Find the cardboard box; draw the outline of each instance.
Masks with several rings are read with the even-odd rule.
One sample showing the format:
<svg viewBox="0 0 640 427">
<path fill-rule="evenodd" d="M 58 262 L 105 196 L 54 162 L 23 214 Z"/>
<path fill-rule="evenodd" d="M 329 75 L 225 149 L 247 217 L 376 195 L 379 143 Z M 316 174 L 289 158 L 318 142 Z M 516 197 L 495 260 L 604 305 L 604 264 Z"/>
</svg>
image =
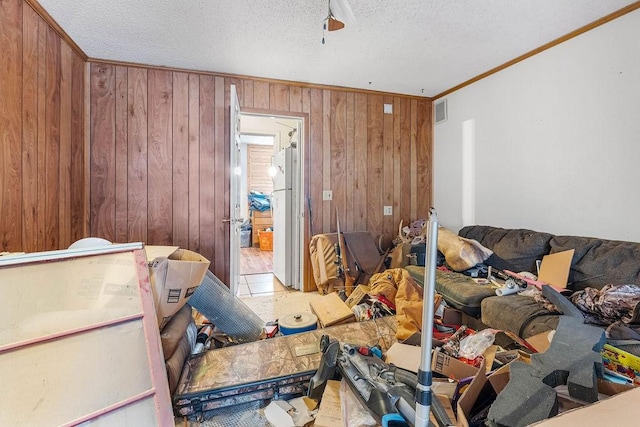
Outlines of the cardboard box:
<svg viewBox="0 0 640 427">
<path fill-rule="evenodd" d="M 176 246 L 159 246 L 147 245 L 145 249 L 149 267 L 150 277 L 159 329 L 162 329 L 171 318 L 187 301 L 201 283 L 210 264 L 208 260 L 199 254 Z"/>
<path fill-rule="evenodd" d="M 480 375 L 485 369 L 485 361 L 467 388 L 462 394 L 459 399 L 457 405 L 458 426 L 466 427 L 470 426 L 468 420 L 471 415 L 472 410 L 477 401 L 481 401 L 492 395 L 497 395 L 505 388 L 510 379 L 510 363 L 486 375 Z M 628 385 L 615 384 L 599 379 L 598 382 L 598 391 L 603 396 L 610 396 L 633 388 Z M 557 387 L 558 397 L 558 403 L 561 411 L 578 407 L 583 407 L 586 402 L 580 402 L 570 398 L 567 393 L 562 393 L 561 387 Z M 584 425 L 631 425 L 628 423 L 584 423 Z M 522 357 L 516 360 L 527 361 L 527 354 L 520 352 Z M 535 425 L 544 425 L 555 417 Z M 560 424 L 551 424 L 552 425 L 564 426 L 573 424 Z"/>
<path fill-rule="evenodd" d="M 509 381 L 490 382 L 486 374 L 486 368 L 484 360 L 477 372 L 477 374 L 463 393 L 457 403 L 457 426 L 469 427 L 469 423 L 468 418 L 470 418 L 472 409 L 477 401 L 483 396 L 499 393 L 502 389 L 498 389 L 503 382 L 504 386 Z M 509 369 L 508 365 L 495 371 L 492 375 L 500 375 L 503 379 L 504 371 Z"/>
<path fill-rule="evenodd" d="M 367 296 L 369 291 L 370 291 L 370 287 L 365 285 L 358 285 L 353 291 L 349 297 L 345 301 L 346 305 L 350 308 L 352 308 L 356 305 L 360 304 L 365 297 Z"/>
<path fill-rule="evenodd" d="M 589 406 L 591 403 L 572 397 L 569 392 L 567 385 L 562 385 L 555 387 L 555 389 L 557 394 L 558 408 L 559 415 L 568 411 Z M 628 391 L 634 387 L 630 385 L 616 384 L 603 379 L 597 379 L 598 397 L 599 402 L 624 391 Z"/>
<path fill-rule="evenodd" d="M 472 410 L 477 401 L 482 401 L 500 393 L 506 386 L 510 378 L 510 364 L 505 365 L 489 373 L 491 368 L 490 363 L 494 359 L 496 354 L 509 353 L 514 353 L 520 356 L 512 361 L 518 360 L 529 363 L 529 356 L 528 354 L 518 350 L 496 353 L 497 346 L 490 346 L 485 353 L 485 358 L 473 379 L 469 385 L 464 391 L 458 400 L 457 405 L 458 426 L 469 427 L 468 419 L 471 415 Z"/>
<path fill-rule="evenodd" d="M 640 388 L 635 388 L 602 401 L 597 402 L 591 405 L 566 412 L 555 417 L 537 423 L 536 426 L 546 427 L 585 426 L 630 426 L 635 424 L 640 416 L 640 407 L 637 403 L 640 399 Z"/>
<path fill-rule="evenodd" d="M 432 358 L 432 365 L 431 367 L 432 371 L 453 379 L 460 380 L 466 378 L 475 376 L 477 373 L 479 368 L 472 366 L 461 361 L 442 352 L 439 347 L 433 351 Z"/>
</svg>

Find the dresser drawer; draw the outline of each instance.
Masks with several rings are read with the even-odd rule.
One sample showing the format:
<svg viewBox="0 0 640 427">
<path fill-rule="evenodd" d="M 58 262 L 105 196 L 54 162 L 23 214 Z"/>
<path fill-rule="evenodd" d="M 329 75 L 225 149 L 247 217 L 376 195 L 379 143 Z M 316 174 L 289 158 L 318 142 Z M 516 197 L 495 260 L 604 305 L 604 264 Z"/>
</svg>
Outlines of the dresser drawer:
<svg viewBox="0 0 640 427">
<path fill-rule="evenodd" d="M 271 218 L 272 216 L 272 211 L 269 209 L 265 211 L 261 211 L 253 210 L 252 213 L 252 217 L 257 218 Z"/>
</svg>

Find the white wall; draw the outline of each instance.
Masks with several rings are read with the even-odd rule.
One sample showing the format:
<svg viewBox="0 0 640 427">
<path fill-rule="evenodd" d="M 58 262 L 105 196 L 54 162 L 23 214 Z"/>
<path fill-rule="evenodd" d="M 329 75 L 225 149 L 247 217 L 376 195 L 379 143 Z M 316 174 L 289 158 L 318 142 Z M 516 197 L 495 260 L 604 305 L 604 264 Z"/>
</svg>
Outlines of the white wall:
<svg viewBox="0 0 640 427">
<path fill-rule="evenodd" d="M 558 234 L 590 236 L 640 242 L 640 60 L 640 9 L 628 14 L 448 95 L 448 120 L 434 126 L 434 197 L 440 223 L 456 232 L 462 225 L 462 123 L 471 118 L 475 124 L 475 223 L 510 228 L 526 228 Z"/>
</svg>

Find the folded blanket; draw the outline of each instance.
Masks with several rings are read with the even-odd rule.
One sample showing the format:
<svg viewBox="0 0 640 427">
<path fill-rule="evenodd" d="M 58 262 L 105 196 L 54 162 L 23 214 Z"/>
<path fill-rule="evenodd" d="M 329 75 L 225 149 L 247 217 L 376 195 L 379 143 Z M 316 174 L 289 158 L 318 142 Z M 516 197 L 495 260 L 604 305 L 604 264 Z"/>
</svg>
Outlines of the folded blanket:
<svg viewBox="0 0 640 427">
<path fill-rule="evenodd" d="M 437 244 L 438 250 L 444 254 L 447 263 L 452 270 L 459 272 L 467 270 L 484 261 L 494 253 L 476 241 L 471 239 L 467 239 L 459 236 L 444 227 L 439 227 L 438 232 L 438 240 Z"/>
<path fill-rule="evenodd" d="M 619 285 L 607 284 L 602 289 L 598 289 L 589 287 L 575 293 L 571 296 L 571 300 L 579 309 L 585 313 L 586 322 L 601 325 L 609 325 L 617 321 L 621 321 L 628 324 L 636 323 L 640 323 L 640 286 L 634 285 Z"/>
</svg>

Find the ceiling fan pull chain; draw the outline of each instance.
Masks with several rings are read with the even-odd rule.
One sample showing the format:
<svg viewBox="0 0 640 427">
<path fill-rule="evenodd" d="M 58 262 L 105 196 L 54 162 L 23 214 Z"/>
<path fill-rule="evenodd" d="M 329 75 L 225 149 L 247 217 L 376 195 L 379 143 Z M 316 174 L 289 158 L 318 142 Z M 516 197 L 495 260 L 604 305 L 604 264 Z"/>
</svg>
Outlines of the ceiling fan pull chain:
<svg viewBox="0 0 640 427">
<path fill-rule="evenodd" d="M 324 46 L 325 42 L 325 31 L 327 26 L 326 21 L 325 21 L 323 25 L 323 30 L 322 43 Z"/>
</svg>

